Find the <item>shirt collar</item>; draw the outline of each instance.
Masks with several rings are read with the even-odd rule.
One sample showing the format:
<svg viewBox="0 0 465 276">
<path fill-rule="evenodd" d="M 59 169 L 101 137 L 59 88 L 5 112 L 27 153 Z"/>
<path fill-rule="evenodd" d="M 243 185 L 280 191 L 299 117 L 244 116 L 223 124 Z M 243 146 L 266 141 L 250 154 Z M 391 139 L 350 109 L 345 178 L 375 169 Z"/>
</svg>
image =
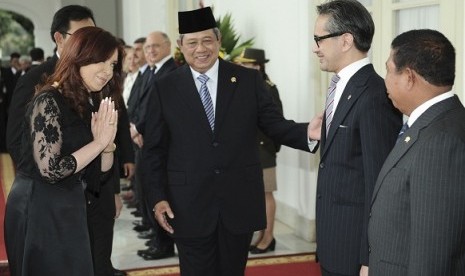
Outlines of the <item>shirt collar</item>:
<svg viewBox="0 0 465 276">
<path fill-rule="evenodd" d="M 414 110 L 413 110 L 408 119 L 407 123 L 409 127 L 428 109 L 435 104 L 439 102 L 454 96 L 454 94 L 451 90 L 447 92 L 443 93 L 425 102 L 419 106 Z"/>
<path fill-rule="evenodd" d="M 141 74 L 144 73 L 148 66 L 147 62 L 146 64 L 145 64 L 140 67 L 139 66 L 139 71 Z"/>
<path fill-rule="evenodd" d="M 164 65 L 165 62 L 166 64 L 166 60 L 167 61 L 172 57 L 169 55 L 167 56 L 162 59 L 157 63 L 155 64 L 156 68 L 156 72 L 157 71 Z"/>
<path fill-rule="evenodd" d="M 338 73 L 337 74 L 341 79 L 346 81 L 350 79 L 355 73 L 363 67 L 368 64 L 370 64 L 370 61 L 368 57 L 366 57 L 364 58 L 359 60 L 352 63 L 345 67 Z"/>
<path fill-rule="evenodd" d="M 217 59 L 213 66 L 206 72 L 204 74 L 208 76 L 213 82 L 217 82 L 218 76 L 219 63 L 219 59 Z M 197 81 L 197 77 L 202 74 L 196 71 L 191 67 L 190 68 L 195 81 L 196 79 Z"/>
</svg>

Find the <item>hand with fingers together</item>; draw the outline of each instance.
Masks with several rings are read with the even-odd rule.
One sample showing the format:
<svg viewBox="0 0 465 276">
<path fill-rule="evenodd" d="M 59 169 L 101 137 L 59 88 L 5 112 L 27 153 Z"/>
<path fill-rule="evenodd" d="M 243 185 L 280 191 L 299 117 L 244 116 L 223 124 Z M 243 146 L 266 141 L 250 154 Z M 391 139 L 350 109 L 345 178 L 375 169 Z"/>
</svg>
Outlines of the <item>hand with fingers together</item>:
<svg viewBox="0 0 465 276">
<path fill-rule="evenodd" d="M 112 146 L 116 135 L 118 119 L 118 114 L 115 108 L 115 103 L 110 98 L 106 98 L 101 101 L 98 112 L 93 113 L 92 118 L 91 124 L 92 132 L 94 139 L 105 148 Z"/>
</svg>

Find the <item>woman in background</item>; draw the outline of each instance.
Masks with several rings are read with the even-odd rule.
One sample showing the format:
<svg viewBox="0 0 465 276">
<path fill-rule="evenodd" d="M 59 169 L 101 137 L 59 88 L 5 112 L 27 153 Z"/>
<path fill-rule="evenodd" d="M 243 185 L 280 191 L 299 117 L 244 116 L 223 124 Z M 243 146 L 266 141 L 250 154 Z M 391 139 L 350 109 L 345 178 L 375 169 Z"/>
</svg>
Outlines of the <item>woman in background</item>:
<svg viewBox="0 0 465 276">
<path fill-rule="evenodd" d="M 260 231 L 257 239 L 250 247 L 250 254 L 260 254 L 275 250 L 276 241 L 273 234 L 276 208 L 275 198 L 274 200 L 273 192 L 277 190 L 276 171 L 276 153 L 280 150 L 280 145 L 275 143 L 268 137 L 260 131 L 258 133 L 258 143 L 260 159 L 263 170 L 263 175 L 265 190 L 266 213 L 267 225 L 266 229 Z M 265 65 L 269 60 L 265 58 L 265 53 L 263 49 L 246 48 L 239 57 L 237 57 L 234 61 L 242 66 L 260 71 L 263 77 L 265 84 L 280 112 L 283 113 L 283 109 L 278 90 L 275 84 L 271 82 L 265 70 Z"/>
</svg>

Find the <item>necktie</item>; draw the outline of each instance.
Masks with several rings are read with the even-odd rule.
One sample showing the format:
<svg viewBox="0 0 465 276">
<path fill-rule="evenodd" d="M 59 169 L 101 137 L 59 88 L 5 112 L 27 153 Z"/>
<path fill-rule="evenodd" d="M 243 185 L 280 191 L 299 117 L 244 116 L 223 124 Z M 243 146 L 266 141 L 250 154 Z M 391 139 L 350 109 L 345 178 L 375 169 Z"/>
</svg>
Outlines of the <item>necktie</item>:
<svg viewBox="0 0 465 276">
<path fill-rule="evenodd" d="M 150 67 L 150 72 L 148 73 L 147 82 L 146 80 L 146 84 L 147 86 L 150 82 L 153 76 L 156 69 L 156 66 L 152 67 Z"/>
<path fill-rule="evenodd" d="M 214 130 L 215 115 L 212 100 L 208 89 L 206 84 L 209 78 L 206 75 L 202 74 L 197 78 L 201 83 L 201 87 L 199 92 L 201 99 L 203 105 L 210 125 L 212 130 Z"/>
<path fill-rule="evenodd" d="M 333 113 L 334 98 L 335 94 L 336 85 L 340 78 L 337 74 L 332 77 L 330 85 L 328 89 L 326 100 L 325 108 L 326 120 L 326 135 L 328 135 L 330 126 L 332 121 Z"/>
<path fill-rule="evenodd" d="M 401 138 L 405 132 L 409 129 L 409 127 L 407 123 L 407 121 L 402 127 L 398 135 L 398 137 L 396 142 L 398 142 L 402 139 Z"/>
</svg>

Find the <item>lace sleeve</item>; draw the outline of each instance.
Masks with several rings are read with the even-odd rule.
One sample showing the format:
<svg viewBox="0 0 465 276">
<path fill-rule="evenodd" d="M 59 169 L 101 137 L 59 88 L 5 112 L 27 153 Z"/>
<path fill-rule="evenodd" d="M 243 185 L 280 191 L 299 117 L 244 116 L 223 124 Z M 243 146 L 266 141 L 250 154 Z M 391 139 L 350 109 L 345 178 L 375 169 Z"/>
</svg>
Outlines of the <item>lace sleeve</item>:
<svg viewBox="0 0 465 276">
<path fill-rule="evenodd" d="M 76 169 L 76 160 L 73 155 L 62 156 L 61 149 L 63 142 L 63 135 L 60 123 L 60 111 L 57 103 L 51 94 L 46 93 L 40 96 L 35 100 L 31 116 L 31 133 L 33 145 L 33 153 L 34 159 L 39 169 L 40 173 L 45 179 L 52 184 L 74 173 Z"/>
</svg>

